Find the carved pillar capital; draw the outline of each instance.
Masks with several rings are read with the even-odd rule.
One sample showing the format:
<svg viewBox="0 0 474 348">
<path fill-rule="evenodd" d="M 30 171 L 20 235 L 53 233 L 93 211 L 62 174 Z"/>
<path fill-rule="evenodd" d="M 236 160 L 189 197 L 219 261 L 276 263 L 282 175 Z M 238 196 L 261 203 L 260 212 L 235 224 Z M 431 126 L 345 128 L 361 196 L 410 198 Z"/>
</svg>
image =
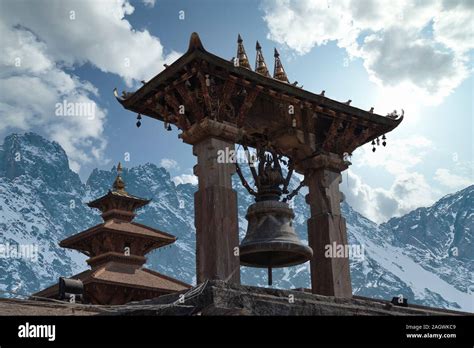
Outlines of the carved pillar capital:
<svg viewBox="0 0 474 348">
<path fill-rule="evenodd" d="M 339 190 L 339 185 L 342 180 L 340 172 L 348 168 L 348 164 L 338 155 L 330 153 L 328 154 L 320 154 L 305 160 L 298 163 L 298 169 L 304 172 L 306 184 L 308 186 L 309 192 L 306 197 L 306 201 L 310 206 L 312 216 L 323 214 L 340 215 L 340 203 L 343 199 L 343 195 Z"/>
<path fill-rule="evenodd" d="M 340 173 L 348 168 L 348 164 L 340 155 L 332 153 L 321 153 L 305 159 L 295 164 L 295 169 L 299 172 L 306 175 L 316 170 L 320 170 L 322 169 Z"/>
<path fill-rule="evenodd" d="M 205 118 L 200 122 L 194 123 L 190 128 L 182 132 L 179 136 L 183 141 L 183 142 L 194 145 L 206 139 L 211 138 L 215 138 L 224 140 L 235 143 L 238 139 L 242 137 L 243 131 L 242 129 L 228 123 L 215 121 L 209 118 Z"/>
</svg>

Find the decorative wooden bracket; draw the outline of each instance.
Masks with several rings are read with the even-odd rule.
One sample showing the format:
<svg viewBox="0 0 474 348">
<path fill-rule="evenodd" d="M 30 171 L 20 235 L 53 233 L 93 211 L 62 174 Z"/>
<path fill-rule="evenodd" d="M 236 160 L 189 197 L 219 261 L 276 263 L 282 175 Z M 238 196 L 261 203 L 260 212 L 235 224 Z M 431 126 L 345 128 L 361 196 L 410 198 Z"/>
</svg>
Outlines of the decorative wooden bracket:
<svg viewBox="0 0 474 348">
<path fill-rule="evenodd" d="M 349 143 L 348 143 L 346 147 L 346 150 L 350 155 L 354 149 L 362 144 L 364 144 L 367 140 L 371 138 L 375 132 L 370 127 L 366 127 L 359 136 L 354 136 Z"/>
<path fill-rule="evenodd" d="M 198 72 L 197 76 L 199 80 L 203 97 L 208 115 L 211 119 L 213 115 L 212 104 L 210 96 L 208 87 L 206 84 L 205 76 L 200 72 Z"/>
<path fill-rule="evenodd" d="M 184 83 L 175 86 L 175 88 L 186 104 L 185 107 L 190 108 L 197 121 L 203 120 L 204 116 L 204 115 L 201 108 L 197 103 L 195 99 L 191 96 Z"/>
<path fill-rule="evenodd" d="M 189 122 L 184 114 L 181 114 L 180 111 L 179 103 L 177 100 L 171 93 L 167 92 L 165 95 L 165 100 L 167 104 L 171 106 L 174 111 L 176 115 L 178 124 L 181 129 L 186 130 L 190 127 Z"/>
<path fill-rule="evenodd" d="M 348 148 L 348 144 L 352 142 L 355 137 L 354 132 L 358 125 L 356 121 L 352 120 L 346 127 L 344 131 L 343 135 L 338 141 L 336 144 L 337 146 L 337 150 L 340 152 L 349 152 Z"/>
<path fill-rule="evenodd" d="M 217 119 L 220 120 L 222 115 L 222 111 L 224 107 L 229 101 L 236 84 L 236 78 L 229 75 L 223 87 L 221 95 L 219 99 L 219 103 L 217 113 Z"/>
<path fill-rule="evenodd" d="M 342 120 L 337 118 L 334 118 L 332 122 L 330 127 L 326 135 L 326 138 L 322 146 L 324 150 L 329 151 L 331 151 L 331 147 L 334 141 L 337 134 L 337 131 L 341 124 L 342 124 Z"/>
<path fill-rule="evenodd" d="M 252 106 L 262 87 L 257 86 L 250 91 L 251 92 L 247 94 L 241 107 L 237 118 L 237 124 L 239 127 L 243 125 L 244 120 L 248 112 Z"/>
</svg>

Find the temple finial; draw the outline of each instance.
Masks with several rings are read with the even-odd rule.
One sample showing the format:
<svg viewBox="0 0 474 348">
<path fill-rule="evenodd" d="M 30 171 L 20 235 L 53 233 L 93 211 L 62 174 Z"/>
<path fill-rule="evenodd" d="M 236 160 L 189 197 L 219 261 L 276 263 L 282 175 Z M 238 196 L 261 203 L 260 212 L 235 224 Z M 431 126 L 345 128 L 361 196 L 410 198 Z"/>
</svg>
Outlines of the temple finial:
<svg viewBox="0 0 474 348">
<path fill-rule="evenodd" d="M 115 192 L 116 191 L 125 192 L 125 184 L 121 176 L 123 171 L 121 163 L 119 162 L 117 166 L 117 176 L 113 184 L 113 188 Z"/>
<path fill-rule="evenodd" d="M 268 69 L 266 65 L 262 51 L 262 48 L 258 41 L 256 43 L 256 52 L 257 50 L 256 56 L 255 71 L 260 74 L 267 77 L 271 77 L 269 73 Z"/>
<path fill-rule="evenodd" d="M 237 56 L 238 62 L 240 67 L 244 67 L 248 69 L 251 69 L 248 58 L 246 54 L 245 49 L 243 45 L 243 41 L 239 33 L 237 42 L 238 44 L 237 52 Z"/>
<path fill-rule="evenodd" d="M 188 48 L 188 52 L 194 50 L 198 50 L 205 51 L 205 50 L 199 36 L 196 32 L 193 32 L 191 35 Z"/>
<path fill-rule="evenodd" d="M 280 59 L 279 54 L 276 48 L 274 50 L 275 65 L 274 66 L 274 73 L 273 78 L 288 83 L 289 81 Z"/>
</svg>

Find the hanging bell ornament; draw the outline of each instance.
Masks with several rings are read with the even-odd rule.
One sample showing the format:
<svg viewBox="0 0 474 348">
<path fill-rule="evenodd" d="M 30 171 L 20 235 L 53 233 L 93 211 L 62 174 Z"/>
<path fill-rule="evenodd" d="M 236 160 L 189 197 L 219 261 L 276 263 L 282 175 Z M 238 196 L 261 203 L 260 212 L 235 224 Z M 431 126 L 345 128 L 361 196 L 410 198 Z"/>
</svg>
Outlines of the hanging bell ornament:
<svg viewBox="0 0 474 348">
<path fill-rule="evenodd" d="M 383 142 L 382 143 L 383 146 L 385 147 L 387 143 L 386 140 L 386 138 L 385 133 L 382 137 Z"/>
<path fill-rule="evenodd" d="M 274 152 L 270 157 L 262 151 L 259 155 L 259 166 L 257 191 L 255 195 L 256 202 L 248 207 L 246 217 L 248 224 L 247 232 L 239 247 L 240 263 L 245 266 L 268 269 L 269 286 L 272 284 L 272 268 L 287 267 L 303 263 L 311 259 L 313 252 L 311 248 L 300 241 L 293 226 L 294 213 L 287 203 L 279 200 L 286 187 L 285 182 L 289 182 L 288 178 L 284 180 L 279 160 Z M 238 168 L 239 175 L 246 189 L 248 185 Z"/>
<path fill-rule="evenodd" d="M 171 125 L 169 124 L 168 123 L 167 131 L 172 131 Z"/>
<path fill-rule="evenodd" d="M 378 137 L 376 139 L 377 146 L 381 145 L 380 144 L 380 141 Z"/>
<path fill-rule="evenodd" d="M 299 239 L 293 226 L 292 220 L 295 216 L 293 211 L 287 203 L 271 199 L 254 203 L 248 209 L 246 217 L 248 221 L 248 226 L 246 235 L 239 248 L 240 260 L 242 265 L 253 267 L 267 268 L 269 269 L 273 268 L 293 266 L 305 262 L 311 258 L 313 253 L 311 248 L 303 244 Z"/>
<path fill-rule="evenodd" d="M 138 114 L 137 116 L 137 120 L 138 120 L 136 124 L 136 125 L 138 129 L 141 125 L 141 121 L 140 121 L 142 117 L 141 118 L 141 114 Z"/>
</svg>

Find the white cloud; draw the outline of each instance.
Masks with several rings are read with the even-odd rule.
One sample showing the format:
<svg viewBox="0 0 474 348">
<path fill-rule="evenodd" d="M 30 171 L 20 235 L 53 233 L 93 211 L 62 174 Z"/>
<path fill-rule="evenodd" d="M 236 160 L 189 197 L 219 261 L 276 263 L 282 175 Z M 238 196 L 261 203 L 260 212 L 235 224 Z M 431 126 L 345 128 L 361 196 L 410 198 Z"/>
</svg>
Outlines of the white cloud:
<svg viewBox="0 0 474 348">
<path fill-rule="evenodd" d="M 295 1 L 286 0 L 282 1 L 268 1 L 264 3 L 264 8 L 265 14 L 263 18 L 266 22 L 269 29 L 268 38 L 278 42 L 283 43 L 300 54 L 308 53 L 315 45 L 323 45 L 332 40 L 340 40 L 348 36 L 354 40 L 357 36 L 357 32 L 352 33 L 351 18 L 348 11 L 344 11 L 347 5 L 347 1 L 342 2 L 310 1 L 306 0 L 300 1 Z"/>
<path fill-rule="evenodd" d="M 388 145 L 381 151 L 372 152 L 371 146 L 367 145 L 360 148 L 354 153 L 353 161 L 356 171 L 362 167 L 368 167 L 376 171 L 384 171 L 394 176 L 391 186 L 387 189 L 373 186 L 365 182 L 350 169 L 349 174 L 349 185 L 341 185 L 341 189 L 346 194 L 348 203 L 361 213 L 376 222 L 383 222 L 395 216 L 400 216 L 416 208 L 433 204 L 441 192 L 430 186 L 426 179 L 422 174 L 415 170 L 416 166 L 422 164 L 429 151 L 433 149 L 433 143 L 425 137 L 415 135 L 407 138 L 388 139 Z"/>
<path fill-rule="evenodd" d="M 135 81 L 147 80 L 163 69 L 163 63 L 168 63 L 178 58 L 179 54 L 173 51 L 166 54 L 160 40 L 152 35 L 146 30 L 135 30 L 125 16 L 130 15 L 134 12 L 134 8 L 127 0 L 86 0 L 74 2 L 57 2 L 54 7 L 46 6 L 40 2 L 10 2 L 0 4 L 0 20 L 10 26 L 20 25 L 34 32 L 45 44 L 46 52 L 60 62 L 67 65 L 80 64 L 88 62 L 105 72 L 109 72 L 120 75 L 130 85 Z"/>
<path fill-rule="evenodd" d="M 389 133 L 387 136 L 387 146 L 381 151 L 372 152 L 372 147 L 368 145 L 358 148 L 354 154 L 354 163 L 357 163 L 357 166 L 367 166 L 373 168 L 383 169 L 394 175 L 402 175 L 411 172 L 413 167 L 421 163 L 430 150 L 434 149 L 434 144 L 428 139 L 420 135 L 414 135 L 410 137 L 391 139 Z"/>
<path fill-rule="evenodd" d="M 40 2 L 0 2 L 0 44 L 2 51 L 0 58 L 0 133 L 16 130 L 32 130 L 59 142 L 67 152 L 74 170 L 78 171 L 81 165 L 93 161 L 107 162 L 103 155 L 107 142 L 104 136 L 104 125 L 107 111 L 94 102 L 99 97 L 97 88 L 74 75 L 74 68 L 88 63 L 104 72 L 114 73 L 122 77 L 129 86 L 137 81 L 149 79 L 163 68 L 163 63 L 173 61 L 178 55 L 175 51 L 165 52 L 158 38 L 153 36 L 146 30 L 135 30 L 126 18 L 135 10 L 126 0 L 105 0 L 97 1 L 88 0 L 73 2 L 55 2 L 53 7 Z M 55 105 L 64 101 L 75 103 L 86 103 L 95 106 L 95 117 L 55 117 Z"/>
<path fill-rule="evenodd" d="M 474 26 L 473 24 L 474 2 L 470 0 L 460 1 L 444 0 L 443 4 L 445 11 L 434 19 L 433 28 L 434 34 L 437 40 L 455 51 L 462 53 L 474 48 Z"/>
<path fill-rule="evenodd" d="M 462 189 L 468 186 L 473 184 L 474 182 L 471 174 L 471 179 L 451 172 L 451 170 L 444 168 L 438 168 L 435 173 L 435 180 L 447 188 L 455 190 Z"/>
<path fill-rule="evenodd" d="M 420 95 L 424 95 L 425 103 L 429 102 L 429 98 L 434 102 L 441 100 L 446 96 L 466 78 L 468 74 L 467 69 L 453 52 L 439 49 L 429 40 L 419 38 L 417 31 L 409 31 L 398 26 L 394 26 L 384 31 L 364 38 L 364 43 L 357 54 L 364 59 L 364 66 L 373 80 L 382 86 L 400 86 L 404 84 L 402 88 Z"/>
<path fill-rule="evenodd" d="M 381 86 L 403 86 L 424 97 L 423 101 L 430 104 L 438 103 L 458 86 L 469 74 L 469 63 L 467 51 L 474 47 L 474 28 L 472 21 L 474 14 L 474 6 L 467 1 L 459 4 L 448 1 L 432 1 L 384 0 L 343 0 L 339 1 L 297 0 L 282 0 L 280 1 L 267 1 L 263 7 L 265 20 L 269 30 L 268 38 L 278 42 L 301 54 L 308 53 L 315 45 L 323 45 L 330 41 L 335 41 L 339 47 L 345 48 L 350 56 L 362 58 L 371 79 Z"/>
<path fill-rule="evenodd" d="M 71 167 L 76 171 L 80 169 L 80 164 L 102 159 L 102 154 L 107 142 L 102 138 L 103 127 L 106 111 L 97 106 L 93 98 L 98 96 L 98 91 L 93 85 L 59 69 L 53 59 L 45 53 L 46 48 L 45 44 L 37 40 L 34 34 L 24 29 L 7 27 L 0 22 L 0 45 L 5 48 L 5 54 L 0 57 L 0 66 L 2 73 L 0 77 L 0 116 L 2 120 L 0 124 L 0 132 L 5 132 L 10 129 L 42 131 L 51 139 L 59 142 L 68 153 Z M 60 117 L 55 115 L 55 104 L 64 100 L 73 103 L 86 103 L 94 106 L 94 115 L 86 117 L 82 116 Z"/>
<path fill-rule="evenodd" d="M 377 150 L 374 154 L 371 150 L 371 146 L 367 145 L 360 148 L 354 153 L 353 160 L 354 166 L 349 172 L 349 185 L 341 185 L 341 189 L 346 195 L 348 203 L 359 212 L 378 223 L 383 222 L 395 216 L 400 216 L 419 207 L 432 205 L 440 197 L 455 190 L 462 189 L 474 183 L 473 162 L 462 162 L 453 157 L 453 164 L 450 169 L 439 168 L 434 172 L 433 180 L 437 182 L 442 186 L 431 186 L 424 175 L 417 171 L 417 167 L 421 170 L 427 156 L 431 156 L 435 145 L 428 139 L 417 134 L 410 137 L 392 140 L 388 139 L 389 144 L 383 151 Z M 385 172 L 394 176 L 393 181 L 388 189 L 373 186 L 352 171 L 358 171 L 364 167 L 367 167 L 374 171 Z M 343 180 L 347 177 L 343 175 Z"/>
<path fill-rule="evenodd" d="M 393 217 L 397 216 L 401 216 L 417 208 L 424 206 L 428 206 L 434 203 L 438 193 L 428 184 L 423 175 L 417 172 L 407 173 L 397 176 L 389 189 L 374 188 L 364 183 L 361 178 L 349 170 L 349 185 L 341 185 L 341 190 L 345 193 L 347 202 L 356 210 L 373 221 L 380 223 L 384 222 Z"/>
<path fill-rule="evenodd" d="M 173 169 L 179 169 L 179 165 L 178 165 L 177 161 L 173 160 L 174 159 L 163 158 L 160 162 L 160 166 L 168 170 Z"/>
<path fill-rule="evenodd" d="M 187 184 L 198 185 L 198 177 L 192 174 L 181 174 L 181 175 L 173 177 L 172 179 L 175 184 L 177 185 L 182 184 Z"/>
</svg>

